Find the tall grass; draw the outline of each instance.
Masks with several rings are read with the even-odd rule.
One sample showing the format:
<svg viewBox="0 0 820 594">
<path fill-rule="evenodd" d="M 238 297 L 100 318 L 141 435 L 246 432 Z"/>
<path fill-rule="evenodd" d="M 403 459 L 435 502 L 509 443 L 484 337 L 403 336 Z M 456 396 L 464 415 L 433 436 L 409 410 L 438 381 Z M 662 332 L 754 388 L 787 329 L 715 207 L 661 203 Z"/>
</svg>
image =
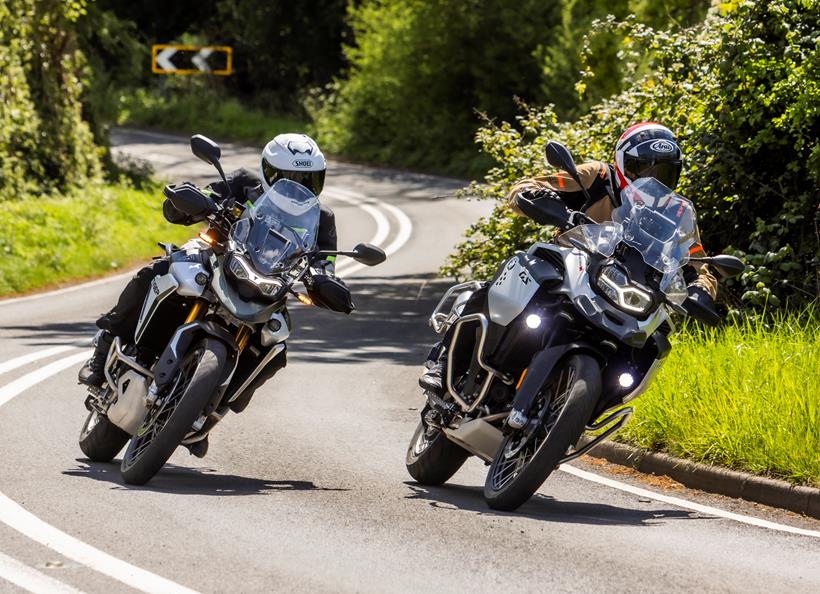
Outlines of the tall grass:
<svg viewBox="0 0 820 594">
<path fill-rule="evenodd" d="M 674 455 L 820 487 L 820 321 L 815 307 L 798 314 L 781 314 L 767 320 L 736 322 L 720 329 L 685 328 L 673 341 L 673 350 L 650 390 L 635 401 L 635 415 L 620 434 L 618 439 L 649 449 L 666 451 Z"/>
<path fill-rule="evenodd" d="M 22 292 L 71 280 L 96 276 L 158 254 L 157 241 L 182 241 L 194 234 L 194 230 L 168 224 L 162 216 L 162 197 L 159 186 L 141 190 L 122 184 L 107 185 L 99 183 L 69 196 L 35 196 L 3 203 L 0 216 L 0 296 Z"/>
<path fill-rule="evenodd" d="M 279 133 L 292 132 L 306 132 L 307 123 L 296 118 L 284 117 L 267 110 L 246 106 L 236 99 L 204 87 L 187 88 L 170 88 L 164 93 L 157 90 L 139 89 L 118 98 L 119 110 L 118 123 L 122 125 L 145 126 L 188 134 L 196 132 L 218 137 L 263 144 Z"/>
</svg>

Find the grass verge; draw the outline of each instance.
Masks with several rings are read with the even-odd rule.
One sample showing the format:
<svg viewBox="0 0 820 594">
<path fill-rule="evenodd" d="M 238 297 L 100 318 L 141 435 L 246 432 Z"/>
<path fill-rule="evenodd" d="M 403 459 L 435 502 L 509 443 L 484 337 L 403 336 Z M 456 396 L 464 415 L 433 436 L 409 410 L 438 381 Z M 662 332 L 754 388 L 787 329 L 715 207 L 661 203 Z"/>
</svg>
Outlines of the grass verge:
<svg viewBox="0 0 820 594">
<path fill-rule="evenodd" d="M 4 256 L 0 261 L 0 295 L 5 296 L 29 291 L 63 282 L 97 276 L 158 254 L 157 241 L 183 241 L 193 235 L 192 229 L 171 225 L 164 220 L 161 210 L 162 198 L 159 186 L 150 185 L 143 190 L 124 184 L 97 184 L 69 196 L 41 196 L 5 202 L 0 210 L 0 248 Z"/>
<path fill-rule="evenodd" d="M 283 117 L 244 105 L 238 100 L 204 88 L 184 89 L 173 88 L 164 93 L 153 89 L 140 89 L 121 95 L 118 99 L 119 111 L 117 123 L 121 125 L 141 126 L 157 128 L 167 131 L 189 134 L 200 133 L 210 136 L 261 144 L 266 143 L 277 134 L 288 132 L 305 132 L 309 124 L 296 118 Z"/>
<path fill-rule="evenodd" d="M 672 353 L 648 392 L 634 401 L 635 415 L 618 436 L 619 440 L 647 449 L 665 451 L 676 456 L 788 480 L 794 483 L 820 487 L 820 321 L 815 310 L 811 309 L 801 314 L 783 314 L 770 321 L 745 321 L 716 330 L 685 329 L 675 338 Z"/>
</svg>

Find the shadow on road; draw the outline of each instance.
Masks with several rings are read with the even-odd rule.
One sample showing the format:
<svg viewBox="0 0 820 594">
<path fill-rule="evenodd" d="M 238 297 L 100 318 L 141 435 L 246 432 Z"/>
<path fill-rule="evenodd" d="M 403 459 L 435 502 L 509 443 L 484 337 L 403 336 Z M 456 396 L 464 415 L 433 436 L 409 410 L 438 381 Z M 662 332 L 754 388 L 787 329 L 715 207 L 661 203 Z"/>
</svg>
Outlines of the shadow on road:
<svg viewBox="0 0 820 594">
<path fill-rule="evenodd" d="M 560 501 L 548 496 L 537 494 L 515 512 L 501 512 L 490 509 L 483 500 L 483 488 L 451 484 L 440 487 L 421 486 L 410 482 L 405 482 L 412 492 L 405 498 L 427 501 L 430 506 L 438 509 L 471 511 L 483 515 L 495 515 L 515 517 L 523 517 L 543 521 L 575 524 L 648 526 L 656 524 L 663 520 L 676 519 L 707 519 L 692 512 L 677 509 L 651 510 L 641 510 L 614 506 L 605 504 L 571 501 Z"/>
<path fill-rule="evenodd" d="M 379 362 L 406 365 L 421 365 L 436 337 L 427 324 L 428 317 L 450 282 L 428 276 L 354 277 L 349 284 L 358 310 L 349 316 L 313 307 L 291 306 L 294 328 L 288 345 L 288 361 L 350 364 L 368 362 Z"/>
<path fill-rule="evenodd" d="M 113 489 L 160 492 L 181 495 L 200 495 L 221 496 L 256 495 L 280 491 L 345 491 L 349 489 L 320 487 L 309 481 L 267 480 L 228 474 L 221 474 L 211 469 L 194 469 L 168 464 L 145 486 L 134 486 L 125 484 L 120 474 L 119 462 L 105 463 L 95 463 L 85 459 L 77 459 L 78 464 L 77 468 L 63 471 L 64 475 L 91 479 L 111 484 Z"/>
<path fill-rule="evenodd" d="M 315 307 L 302 306 L 294 299 L 288 304 L 294 323 L 293 333 L 288 342 L 288 357 L 290 362 L 316 362 L 345 364 L 375 362 L 420 366 L 437 337 L 426 324 L 430 313 L 451 282 L 430 276 L 354 277 L 349 283 L 358 310 L 349 316 Z M 78 346 L 88 346 L 97 329 L 92 321 L 32 325 L 24 324 L 0 325 L 0 330 L 12 332 L 10 338 L 32 345 L 52 345 L 62 343 L 74 343 Z"/>
<path fill-rule="evenodd" d="M 32 345 L 50 345 L 75 342 L 78 346 L 90 346 L 92 338 L 98 330 L 94 322 L 67 322 L 59 323 L 55 322 L 38 325 L 0 325 L 0 330 L 9 330 L 19 333 L 8 337 Z"/>
</svg>

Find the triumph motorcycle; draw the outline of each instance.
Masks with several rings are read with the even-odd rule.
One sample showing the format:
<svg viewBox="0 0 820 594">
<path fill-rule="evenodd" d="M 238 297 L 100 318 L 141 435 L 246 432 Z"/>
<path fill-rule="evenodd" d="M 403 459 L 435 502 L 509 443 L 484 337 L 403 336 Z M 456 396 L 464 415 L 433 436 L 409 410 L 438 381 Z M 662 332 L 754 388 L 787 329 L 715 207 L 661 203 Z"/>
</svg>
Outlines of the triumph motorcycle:
<svg viewBox="0 0 820 594">
<path fill-rule="evenodd" d="M 319 199 L 303 186 L 282 178 L 252 204 L 240 205 L 231 195 L 220 205 L 189 182 L 164 187 L 164 194 L 175 208 L 196 221 L 207 221 L 208 229 L 181 248 L 163 244 L 169 263 L 169 272 L 154 279 L 142 307 L 133 344 L 123 344 L 117 336 L 112 343 L 104 370 L 106 381 L 101 388 L 90 388 L 86 404 L 90 412 L 82 428 L 79 443 L 86 456 L 93 461 L 111 461 L 128 442 L 121 464 L 122 479 L 131 484 L 145 484 L 159 471 L 179 445 L 192 445 L 203 440 L 221 419 L 256 388 L 261 372 L 278 357 L 283 358 L 292 323 L 287 306 L 289 297 L 348 314 L 355 308 L 347 287 L 332 276 L 312 274 L 311 264 L 328 256 L 345 255 L 372 267 L 386 260 L 385 252 L 374 246 L 360 243 L 351 251 L 318 251 L 316 244 L 320 213 Z M 228 188 L 220 161 L 221 149 L 205 136 L 195 135 L 190 139 L 193 154 L 215 168 Z M 298 281 L 304 284 L 308 294 L 297 293 L 293 287 Z"/>
<path fill-rule="evenodd" d="M 713 325 L 720 319 L 715 310 L 689 295 L 685 274 L 688 264 L 710 264 L 722 277 L 739 276 L 745 266 L 734 256 L 690 257 L 690 248 L 699 241 L 693 204 L 653 178 L 641 178 L 622 192 L 622 205 L 613 212 L 613 221 L 599 225 L 580 212 L 571 212 L 559 200 L 537 200 L 524 192 L 517 197 L 518 206 L 535 222 L 564 230 L 553 242 L 535 244 L 504 262 L 489 283 L 472 281 L 451 287 L 440 300 L 429 321 L 435 331 L 446 336 L 429 358 L 435 360 L 443 347 L 447 349 L 443 397 L 428 391 L 421 418 L 406 452 L 406 466 L 411 476 L 422 485 L 443 485 L 472 454 L 489 464 L 483 494 L 490 508 L 513 511 L 529 499 L 559 465 L 577 458 L 621 428 L 633 411 L 625 404 L 646 390 L 671 350 L 669 335 L 674 331 L 673 312 Z M 547 147 L 548 163 L 565 170 L 581 185 L 572 157 L 564 146 L 551 141 Z M 597 433 L 581 447 L 575 447 L 585 430 Z M 583 211 L 592 203 L 588 193 Z"/>
</svg>

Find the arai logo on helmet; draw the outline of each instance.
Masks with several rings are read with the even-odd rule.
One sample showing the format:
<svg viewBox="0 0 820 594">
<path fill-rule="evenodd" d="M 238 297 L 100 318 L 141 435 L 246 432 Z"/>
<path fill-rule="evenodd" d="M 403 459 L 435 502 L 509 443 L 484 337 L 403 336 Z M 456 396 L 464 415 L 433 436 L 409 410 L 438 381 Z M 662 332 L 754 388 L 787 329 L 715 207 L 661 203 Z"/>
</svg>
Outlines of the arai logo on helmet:
<svg viewBox="0 0 820 594">
<path fill-rule="evenodd" d="M 671 142 L 667 140 L 662 139 L 656 141 L 650 145 L 650 149 L 656 152 L 663 153 L 667 153 L 675 151 L 675 145 Z"/>
<path fill-rule="evenodd" d="M 308 168 L 312 167 L 313 164 L 311 160 L 295 160 L 292 162 L 294 167 L 299 168 Z"/>
</svg>

